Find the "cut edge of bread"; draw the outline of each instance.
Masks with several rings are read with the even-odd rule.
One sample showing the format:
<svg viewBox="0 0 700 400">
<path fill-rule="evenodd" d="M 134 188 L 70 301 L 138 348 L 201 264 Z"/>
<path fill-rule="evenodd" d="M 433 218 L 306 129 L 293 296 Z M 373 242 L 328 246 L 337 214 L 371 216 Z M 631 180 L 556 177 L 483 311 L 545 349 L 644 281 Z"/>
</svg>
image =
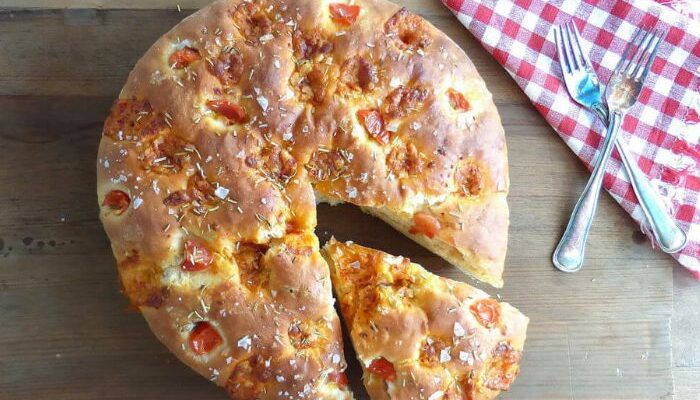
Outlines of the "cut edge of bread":
<svg viewBox="0 0 700 400">
<path fill-rule="evenodd" d="M 475 255 L 462 253 L 454 247 L 438 239 L 431 239 L 424 235 L 420 234 L 411 234 L 409 231 L 414 222 L 409 218 L 403 218 L 399 212 L 383 207 L 379 208 L 369 207 L 360 207 L 363 212 L 376 217 L 382 220 L 404 235 L 456 267 L 466 274 L 491 285 L 497 288 L 503 288 L 503 280 L 501 276 L 496 276 L 486 273 L 486 269 L 481 265 L 490 261 L 478 259 Z"/>
<path fill-rule="evenodd" d="M 502 275 L 495 276 L 486 272 L 489 268 L 484 268 L 485 263 L 491 263 L 496 262 L 478 258 L 475 254 L 467 254 L 460 252 L 457 248 L 437 239 L 431 239 L 424 235 L 420 234 L 411 234 L 409 231 L 413 223 L 411 218 L 405 218 L 400 211 L 392 210 L 386 207 L 378 207 L 358 206 L 362 211 L 367 214 L 380 219 L 404 235 L 433 253 L 437 255 L 469 276 L 486 283 L 496 288 L 502 288 L 504 283 Z M 326 196 L 318 191 L 314 191 L 317 203 L 324 203 L 334 206 L 345 203 L 344 201 Z"/>
</svg>

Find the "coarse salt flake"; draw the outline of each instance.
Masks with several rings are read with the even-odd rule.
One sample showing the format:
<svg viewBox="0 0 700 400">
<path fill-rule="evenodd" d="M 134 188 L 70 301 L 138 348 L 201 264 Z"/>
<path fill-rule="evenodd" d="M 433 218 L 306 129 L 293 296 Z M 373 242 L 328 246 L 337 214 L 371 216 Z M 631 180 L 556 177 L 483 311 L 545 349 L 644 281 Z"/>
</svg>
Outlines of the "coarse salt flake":
<svg viewBox="0 0 700 400">
<path fill-rule="evenodd" d="M 275 37 L 270 33 L 269 33 L 260 37 L 260 39 L 259 39 L 261 43 L 264 43 L 273 39 Z"/>
<path fill-rule="evenodd" d="M 268 107 L 269 103 L 267 98 L 263 96 L 258 96 L 256 100 L 264 112 L 266 112 Z"/>
<path fill-rule="evenodd" d="M 393 120 L 386 124 L 386 130 L 390 132 L 397 132 L 400 124 L 400 122 L 396 120 Z"/>
<path fill-rule="evenodd" d="M 252 346 L 252 342 L 251 337 L 247 335 L 243 337 L 237 342 L 238 347 L 245 349 L 246 351 L 250 351 L 250 350 Z"/>
<path fill-rule="evenodd" d="M 223 200 L 226 199 L 229 193 L 229 189 L 223 186 L 219 186 L 215 191 L 215 195 L 219 198 Z"/>
<path fill-rule="evenodd" d="M 451 357 L 449 353 L 450 349 L 449 347 L 442 349 L 440 353 L 440 357 L 439 359 L 440 363 L 444 363 L 450 361 L 451 359 Z"/>
<path fill-rule="evenodd" d="M 142 198 L 138 197 L 135 197 L 133 201 L 133 207 L 134 209 L 138 209 L 142 204 L 143 202 Z"/>
<path fill-rule="evenodd" d="M 444 392 L 439 390 L 439 391 L 434 392 L 433 394 L 429 396 L 428 400 L 436 400 L 440 399 L 444 396 Z"/>
<path fill-rule="evenodd" d="M 466 332 L 464 328 L 459 322 L 455 322 L 454 326 L 453 331 L 455 337 L 462 337 L 464 336 Z"/>
</svg>

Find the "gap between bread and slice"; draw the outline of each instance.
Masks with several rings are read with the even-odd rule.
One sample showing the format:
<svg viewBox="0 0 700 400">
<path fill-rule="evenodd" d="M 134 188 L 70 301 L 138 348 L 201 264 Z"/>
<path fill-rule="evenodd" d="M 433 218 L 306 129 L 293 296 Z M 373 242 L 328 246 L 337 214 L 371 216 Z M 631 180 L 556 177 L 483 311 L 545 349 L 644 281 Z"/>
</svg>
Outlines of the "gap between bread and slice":
<svg viewBox="0 0 700 400">
<path fill-rule="evenodd" d="M 417 211 L 412 212 L 383 207 L 359 206 L 362 211 L 382 220 L 404 235 L 460 269 L 464 273 L 498 288 L 503 287 L 502 273 L 504 268 L 505 248 L 507 241 L 508 213 L 505 193 L 492 193 L 478 200 L 467 199 L 452 195 L 445 198 L 441 204 L 430 205 L 426 204 Z M 479 247 L 487 249 L 488 254 L 480 253 L 474 248 L 456 246 L 453 241 L 447 239 L 439 231 L 431 235 L 416 226 L 416 216 L 431 216 L 438 215 L 438 230 L 443 228 L 440 216 L 468 221 L 476 219 L 485 220 L 480 224 L 475 224 L 465 227 L 468 222 L 461 222 L 462 228 L 474 230 L 479 238 L 471 238 Z M 326 203 L 332 206 L 346 202 L 315 190 L 317 203 Z M 489 235 L 488 229 L 498 229 L 493 235 Z M 487 240 L 492 242 L 482 246 L 481 240 Z M 490 228 L 488 221 L 496 221 Z"/>
</svg>

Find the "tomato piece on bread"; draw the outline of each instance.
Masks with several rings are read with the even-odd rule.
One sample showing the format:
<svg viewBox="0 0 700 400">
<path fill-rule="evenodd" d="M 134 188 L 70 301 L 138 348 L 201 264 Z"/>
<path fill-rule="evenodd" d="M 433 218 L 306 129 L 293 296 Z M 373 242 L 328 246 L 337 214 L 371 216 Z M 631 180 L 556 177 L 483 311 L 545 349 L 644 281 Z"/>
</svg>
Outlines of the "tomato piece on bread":
<svg viewBox="0 0 700 400">
<path fill-rule="evenodd" d="M 332 20 L 338 23 L 348 26 L 353 24 L 357 19 L 359 15 L 360 9 L 359 5 L 351 5 L 340 3 L 331 3 L 329 7 Z"/>
<path fill-rule="evenodd" d="M 385 130 L 384 120 L 381 114 L 378 110 L 368 109 L 357 111 L 358 119 L 363 125 L 369 135 L 374 139 L 381 144 L 389 144 L 389 132 Z"/>
<path fill-rule="evenodd" d="M 194 272 L 203 270 L 209 267 L 213 261 L 213 257 L 211 253 L 204 245 L 192 240 L 187 240 L 184 245 L 184 259 L 181 265 L 182 270 L 190 272 Z"/>
<path fill-rule="evenodd" d="M 461 93 L 453 89 L 448 89 L 447 93 L 451 107 L 457 111 L 469 111 L 470 105 L 468 101 L 465 96 Z"/>
<path fill-rule="evenodd" d="M 413 226 L 409 229 L 409 233 L 414 234 L 422 234 L 432 239 L 441 230 L 441 225 L 437 218 L 431 215 L 424 213 L 416 213 L 413 218 Z"/>
<path fill-rule="evenodd" d="M 129 195 L 123 191 L 119 190 L 112 190 L 106 194 L 101 205 L 106 206 L 115 211 L 117 215 L 122 214 L 129 206 L 131 201 Z"/>
<path fill-rule="evenodd" d="M 192 62 L 200 60 L 201 56 L 198 50 L 190 47 L 184 47 L 184 48 L 177 50 L 171 54 L 168 61 L 171 66 L 176 69 L 182 69 L 188 67 Z"/>
<path fill-rule="evenodd" d="M 480 324 L 488 328 L 491 328 L 498 324 L 500 317 L 500 306 L 498 302 L 490 297 L 477 301 L 470 306 L 470 310 Z"/>
<path fill-rule="evenodd" d="M 333 372 L 328 375 L 328 381 L 330 382 L 334 382 L 341 388 L 342 388 L 346 387 L 348 383 L 348 379 L 347 375 L 343 372 Z"/>
<path fill-rule="evenodd" d="M 223 116 L 230 120 L 235 122 L 240 123 L 246 122 L 248 118 L 246 110 L 240 105 L 236 103 L 232 103 L 228 101 L 224 100 L 211 100 L 207 102 L 207 106 L 213 111 L 218 114 Z"/>
<path fill-rule="evenodd" d="M 200 321 L 195 326 L 190 333 L 188 341 L 189 341 L 189 347 L 195 354 L 202 355 L 209 353 L 224 341 L 216 329 L 208 322 L 204 321 Z"/>
<path fill-rule="evenodd" d="M 387 381 L 394 381 L 396 378 L 396 372 L 393 364 L 389 361 L 383 357 L 378 358 L 373 360 L 367 368 L 368 371 L 378 376 Z"/>
</svg>

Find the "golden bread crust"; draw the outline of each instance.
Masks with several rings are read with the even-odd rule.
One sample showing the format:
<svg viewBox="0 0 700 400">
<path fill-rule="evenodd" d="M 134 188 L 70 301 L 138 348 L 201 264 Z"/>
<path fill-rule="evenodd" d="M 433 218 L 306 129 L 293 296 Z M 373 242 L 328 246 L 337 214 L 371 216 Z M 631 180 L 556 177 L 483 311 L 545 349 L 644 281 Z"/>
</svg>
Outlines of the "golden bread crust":
<svg viewBox="0 0 700 400">
<path fill-rule="evenodd" d="M 383 218 L 469 272 L 493 284 L 500 285 L 508 221 L 505 197 L 508 187 L 505 139 L 497 112 L 484 83 L 465 54 L 452 41 L 421 18 L 384 0 L 372 0 L 338 11 L 338 4 L 315 0 L 261 1 L 220 0 L 192 15 L 158 40 L 136 65 L 106 121 L 97 164 L 100 217 L 110 239 L 126 294 L 141 311 L 160 340 L 186 364 L 226 388 L 233 398 L 298 398 L 311 395 L 324 398 L 349 397 L 341 374 L 345 367 L 328 271 L 312 229 L 316 226 L 316 197 L 349 202 L 375 210 L 387 210 Z M 417 214 L 430 214 L 440 221 L 441 230 L 432 239 L 420 232 L 412 234 Z"/>
<path fill-rule="evenodd" d="M 464 283 L 438 277 L 406 259 L 350 243 L 341 243 L 332 239 L 324 248 L 324 254 L 329 262 L 334 287 L 359 360 L 365 370 L 364 381 L 372 399 L 493 399 L 503 390 L 507 390 L 517 375 L 529 319 L 507 303 L 498 303 L 483 292 Z"/>
</svg>

